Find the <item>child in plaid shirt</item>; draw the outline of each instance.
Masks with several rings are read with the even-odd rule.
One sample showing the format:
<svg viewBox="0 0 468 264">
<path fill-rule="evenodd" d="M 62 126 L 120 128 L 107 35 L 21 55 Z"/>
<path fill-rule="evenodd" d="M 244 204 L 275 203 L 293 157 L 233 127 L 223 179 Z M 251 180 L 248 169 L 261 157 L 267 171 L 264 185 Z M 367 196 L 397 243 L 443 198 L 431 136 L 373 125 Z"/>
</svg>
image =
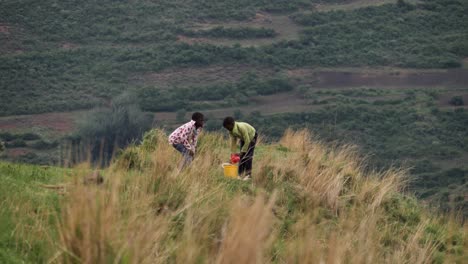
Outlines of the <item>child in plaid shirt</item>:
<svg viewBox="0 0 468 264">
<path fill-rule="evenodd" d="M 169 142 L 175 149 L 181 153 L 184 158 L 181 168 L 183 168 L 191 163 L 195 154 L 198 136 L 202 129 L 204 124 L 204 115 L 198 112 L 194 112 L 192 116 L 192 120 L 179 127 L 173 132 L 169 135 Z"/>
</svg>

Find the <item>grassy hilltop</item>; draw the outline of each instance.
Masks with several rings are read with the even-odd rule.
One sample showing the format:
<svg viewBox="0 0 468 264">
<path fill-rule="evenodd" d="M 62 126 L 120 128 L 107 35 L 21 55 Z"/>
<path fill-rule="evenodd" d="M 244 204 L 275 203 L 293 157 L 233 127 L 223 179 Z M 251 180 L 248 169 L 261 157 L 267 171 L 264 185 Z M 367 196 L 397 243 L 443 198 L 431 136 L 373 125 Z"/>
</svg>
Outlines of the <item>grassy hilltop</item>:
<svg viewBox="0 0 468 264">
<path fill-rule="evenodd" d="M 410 168 L 409 190 L 420 198 L 443 211 L 460 210 L 468 217 L 468 112 L 468 2 L 464 0 L 187 0 L 96 1 L 42 0 L 0 0 L 0 141 L 5 143 L 6 150 L 0 154 L 0 159 L 12 162 L 62 165 L 69 138 L 76 140 L 83 136 L 83 127 L 96 129 L 85 135 L 101 141 L 102 131 L 117 130 L 109 127 L 107 114 L 120 98 L 128 97 L 140 116 L 130 115 L 129 120 L 141 120 L 141 131 L 150 126 L 169 129 L 182 123 L 191 111 L 200 111 L 207 115 L 207 131 L 220 129 L 220 118 L 231 115 L 251 123 L 270 141 L 277 141 L 287 128 L 309 129 L 323 141 L 357 145 L 360 152 L 369 157 L 370 167 L 380 170 L 394 166 Z M 119 131 L 139 131 L 128 127 Z M 115 142 L 118 135 L 107 142 Z"/>
<path fill-rule="evenodd" d="M 106 179 L 103 185 L 83 184 L 83 178 L 91 172 L 86 163 L 71 169 L 0 163 L 0 172 L 2 176 L 0 218 L 0 262 L 5 263 L 212 263 L 266 263 L 430 263 L 463 263 L 467 258 L 466 248 L 468 241 L 466 231 L 453 217 L 439 217 L 429 212 L 413 198 L 403 193 L 407 173 L 397 169 L 380 172 L 365 172 L 365 164 L 352 146 L 328 146 L 312 139 L 307 131 L 288 131 L 278 143 L 268 144 L 260 143 L 255 161 L 254 182 L 245 182 L 223 178 L 220 165 L 229 155 L 226 141 L 221 134 L 207 133 L 202 136 L 197 157 L 189 168 L 181 172 L 176 168 L 181 156 L 166 143 L 166 135 L 160 131 L 154 130 L 146 134 L 142 145 L 130 147 L 123 151 L 109 168 L 101 172 Z"/>
</svg>

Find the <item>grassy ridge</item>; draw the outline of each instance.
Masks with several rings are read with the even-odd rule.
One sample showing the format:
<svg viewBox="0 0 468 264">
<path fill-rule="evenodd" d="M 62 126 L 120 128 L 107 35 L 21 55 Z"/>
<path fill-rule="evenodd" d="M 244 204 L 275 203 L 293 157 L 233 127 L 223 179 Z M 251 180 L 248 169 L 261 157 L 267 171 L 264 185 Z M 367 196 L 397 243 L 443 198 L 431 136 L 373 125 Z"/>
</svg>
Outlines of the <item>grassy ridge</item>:
<svg viewBox="0 0 468 264">
<path fill-rule="evenodd" d="M 166 135 L 158 131 L 152 131 L 146 135 L 142 145 L 128 148 L 105 173 L 107 182 L 102 186 L 84 185 L 78 179 L 90 172 L 82 167 L 70 171 L 70 176 L 61 178 L 68 186 L 64 197 L 59 199 L 58 208 L 53 208 L 54 203 L 38 203 L 45 206 L 44 211 L 57 216 L 56 221 L 48 221 L 40 218 L 30 219 L 30 225 L 42 227 L 42 231 L 31 234 L 28 246 L 21 244 L 2 256 L 8 263 L 29 257 L 33 260 L 42 259 L 60 263 L 91 262 L 155 263 L 232 262 L 341 262 L 346 260 L 351 263 L 400 262 L 428 263 L 461 262 L 466 256 L 463 248 L 468 241 L 460 225 L 450 220 L 431 216 L 411 198 L 400 193 L 404 172 L 392 169 L 383 173 L 363 173 L 361 161 L 352 147 L 329 147 L 311 140 L 307 131 L 287 132 L 278 144 L 266 145 L 260 144 L 256 157 L 253 183 L 231 180 L 222 177 L 219 165 L 228 155 L 227 143 L 220 134 L 206 134 L 201 138 L 197 156 L 192 166 L 182 172 L 176 168 L 181 156 L 166 143 Z M 29 199 L 17 199 L 12 190 L 4 198 L 10 206 L 2 207 L 2 219 L 11 219 L 7 212 L 13 212 L 15 207 L 33 204 Z M 0 170 L 21 173 L 27 170 L 37 173 L 41 168 L 2 164 Z M 4 230 L 1 234 L 3 245 L 14 244 L 14 236 Z M 44 190 L 30 197 L 58 197 L 51 191 Z M 32 178 L 27 179 L 29 186 L 36 181 L 60 178 Z M 25 249 L 40 253 L 36 256 L 25 256 Z M 28 218 L 27 212 L 35 206 L 18 215 L 19 219 Z M 16 234 L 19 241 L 24 241 L 24 234 Z M 37 241 L 43 241 L 44 249 L 37 245 Z M 20 222 L 17 227 L 22 228 L 27 224 Z"/>
<path fill-rule="evenodd" d="M 285 128 L 292 127 L 297 129 L 307 127 L 323 140 L 334 142 L 341 142 L 357 144 L 363 152 L 368 154 L 371 167 L 376 168 L 387 168 L 394 165 L 412 168 L 410 172 L 412 177 L 410 186 L 419 197 L 431 200 L 443 210 L 449 210 L 455 208 L 464 212 L 465 217 L 468 213 L 468 205 L 464 198 L 467 187 L 468 168 L 466 164 L 466 157 L 468 150 L 468 114 L 466 110 L 460 109 L 441 110 L 437 105 L 437 91 L 422 90 L 405 91 L 402 98 L 377 100 L 370 102 L 366 100 L 373 97 L 373 90 L 360 89 L 353 92 L 357 95 L 352 96 L 353 90 L 337 91 L 313 92 L 311 96 L 318 102 L 325 101 L 321 109 L 305 113 L 288 113 L 271 116 L 250 115 L 242 119 L 247 120 L 264 133 L 274 138 L 280 138 Z M 392 93 L 377 90 L 380 95 L 388 95 Z M 342 96 L 346 92 L 351 94 L 347 96 Z M 334 92 L 336 97 L 330 97 Z"/>
</svg>

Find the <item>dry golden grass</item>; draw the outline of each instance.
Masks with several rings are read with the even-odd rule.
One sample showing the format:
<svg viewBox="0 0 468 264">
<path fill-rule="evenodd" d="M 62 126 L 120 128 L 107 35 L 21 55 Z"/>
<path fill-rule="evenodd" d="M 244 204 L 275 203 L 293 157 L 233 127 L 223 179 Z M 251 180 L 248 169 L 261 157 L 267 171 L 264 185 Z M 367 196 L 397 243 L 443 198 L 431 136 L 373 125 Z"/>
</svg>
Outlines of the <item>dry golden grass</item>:
<svg viewBox="0 0 468 264">
<path fill-rule="evenodd" d="M 352 146 L 327 146 L 314 139 L 307 131 L 287 131 L 278 144 L 266 145 L 260 144 L 254 163 L 254 178 L 251 183 L 222 178 L 221 165 L 229 156 L 229 148 L 222 134 L 206 134 L 202 136 L 195 160 L 190 167 L 180 171 L 177 165 L 181 157 L 166 141 L 166 134 L 154 130 L 139 147 L 131 147 L 105 172 L 106 184 L 98 186 L 83 185 L 77 180 L 63 198 L 58 219 L 58 240 L 53 243 L 50 262 L 67 263 L 269 263 L 431 263 L 442 245 L 453 244 L 453 236 L 466 243 L 466 235 L 453 220 L 450 231 L 439 232 L 447 225 L 432 217 L 400 193 L 405 172 L 401 170 L 390 170 L 382 173 L 364 172 L 362 159 Z M 455 262 L 465 255 L 450 254 L 446 245 L 445 258 Z"/>
<path fill-rule="evenodd" d="M 257 196 L 253 204 L 247 207 L 242 200 L 238 200 L 231 209 L 230 220 L 223 228 L 224 234 L 222 240 L 220 251 L 216 263 L 264 263 L 266 259 L 264 255 L 272 242 L 274 235 L 272 228 L 274 223 L 274 216 L 272 210 L 276 199 L 274 194 L 267 203 L 263 195 Z"/>
</svg>

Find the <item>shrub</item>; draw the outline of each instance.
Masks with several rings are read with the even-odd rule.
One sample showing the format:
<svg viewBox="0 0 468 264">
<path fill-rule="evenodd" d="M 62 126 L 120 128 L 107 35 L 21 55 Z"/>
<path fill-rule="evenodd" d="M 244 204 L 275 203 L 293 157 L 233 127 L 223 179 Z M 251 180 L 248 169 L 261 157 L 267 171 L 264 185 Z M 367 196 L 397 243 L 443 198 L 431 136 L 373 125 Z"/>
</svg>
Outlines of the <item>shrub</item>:
<svg viewBox="0 0 468 264">
<path fill-rule="evenodd" d="M 455 96 L 451 98 L 449 102 L 452 105 L 456 106 L 460 106 L 464 105 L 464 102 L 462 96 Z"/>
<path fill-rule="evenodd" d="M 32 133 L 26 133 L 20 136 L 23 140 L 28 141 L 32 140 L 36 140 L 40 139 L 40 136 L 36 134 Z"/>
<path fill-rule="evenodd" d="M 21 139 L 16 139 L 12 141 L 7 143 L 7 147 L 10 148 L 22 147 L 26 147 L 27 145 L 25 141 Z"/>
<path fill-rule="evenodd" d="M 135 98 L 130 94 L 125 93 L 114 99 L 110 109 L 99 109 L 95 111 L 86 119 L 80 124 L 77 132 L 78 144 L 89 144 L 91 149 L 91 157 L 94 162 L 100 161 L 101 165 L 107 165 L 111 159 L 114 153 L 118 148 L 122 148 L 135 141 L 140 140 L 144 132 L 150 128 L 152 121 L 152 116 L 144 113 L 134 104 Z"/>
<path fill-rule="evenodd" d="M 31 144 L 31 147 L 35 149 L 41 150 L 50 149 L 54 148 L 58 146 L 58 142 L 56 141 L 51 142 L 45 141 L 41 139 Z"/>
<path fill-rule="evenodd" d="M 8 132 L 3 132 L 1 133 L 0 134 L 0 139 L 4 141 L 10 141 L 14 140 L 17 136 L 12 134 Z"/>
</svg>

